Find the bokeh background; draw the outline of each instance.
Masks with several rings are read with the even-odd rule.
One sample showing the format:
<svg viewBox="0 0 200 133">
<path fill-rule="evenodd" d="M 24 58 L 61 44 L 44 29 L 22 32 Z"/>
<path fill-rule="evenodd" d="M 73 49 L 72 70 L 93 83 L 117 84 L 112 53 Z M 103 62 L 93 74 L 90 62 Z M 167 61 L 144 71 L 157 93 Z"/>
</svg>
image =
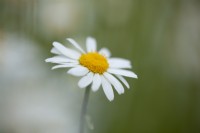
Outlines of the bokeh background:
<svg viewBox="0 0 200 133">
<path fill-rule="evenodd" d="M 128 79 L 132 89 L 127 89 L 123 95 L 119 96 L 116 92 L 114 102 L 108 102 L 101 88 L 97 93 L 91 93 L 89 102 L 86 129 L 87 133 L 200 133 L 200 0 L 0 0 L 0 133 L 77 133 L 78 131 L 80 112 L 84 91 L 79 89 L 77 85 L 78 78 L 72 77 L 66 74 L 67 69 L 60 69 L 51 71 L 52 64 L 48 64 L 43 61 L 47 58 L 52 56 L 50 52 L 53 41 L 58 41 L 70 47 L 65 38 L 70 37 L 75 39 L 85 48 L 85 37 L 92 36 L 96 38 L 98 43 L 98 47 L 107 47 L 112 51 L 112 55 L 116 57 L 121 57 L 129 59 L 133 62 L 133 71 L 138 75 L 139 79 Z"/>
</svg>

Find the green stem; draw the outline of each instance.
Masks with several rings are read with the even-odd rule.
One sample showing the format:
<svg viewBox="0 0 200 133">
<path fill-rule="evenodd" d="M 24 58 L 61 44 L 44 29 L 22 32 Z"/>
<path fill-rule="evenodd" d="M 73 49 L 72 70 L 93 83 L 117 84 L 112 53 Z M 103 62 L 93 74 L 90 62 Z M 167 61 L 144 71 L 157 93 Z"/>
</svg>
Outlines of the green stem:
<svg viewBox="0 0 200 133">
<path fill-rule="evenodd" d="M 85 90 L 84 99 L 83 100 L 81 113 L 80 120 L 80 127 L 79 131 L 81 131 L 78 133 L 84 133 L 85 118 L 87 110 L 88 101 L 90 92 L 90 86 L 88 86 Z"/>
</svg>

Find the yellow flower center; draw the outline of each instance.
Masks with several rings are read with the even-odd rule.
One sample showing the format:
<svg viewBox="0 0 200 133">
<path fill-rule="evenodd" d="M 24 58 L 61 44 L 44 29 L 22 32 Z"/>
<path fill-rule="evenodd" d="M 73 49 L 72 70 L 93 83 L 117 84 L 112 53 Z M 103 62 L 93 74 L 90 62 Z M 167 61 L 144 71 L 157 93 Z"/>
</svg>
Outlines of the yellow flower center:
<svg viewBox="0 0 200 133">
<path fill-rule="evenodd" d="M 109 65 L 107 59 L 102 55 L 96 52 L 89 52 L 91 53 L 83 54 L 82 54 L 79 60 L 80 64 L 86 67 L 91 71 L 94 73 L 97 73 L 102 74 L 108 69 Z"/>
</svg>

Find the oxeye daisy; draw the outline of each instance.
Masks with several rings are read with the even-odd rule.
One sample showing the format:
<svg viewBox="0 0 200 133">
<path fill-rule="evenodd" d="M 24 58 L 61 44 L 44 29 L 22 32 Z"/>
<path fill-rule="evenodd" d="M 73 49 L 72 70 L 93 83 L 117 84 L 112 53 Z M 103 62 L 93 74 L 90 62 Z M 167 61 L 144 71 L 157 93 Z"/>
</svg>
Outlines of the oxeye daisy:
<svg viewBox="0 0 200 133">
<path fill-rule="evenodd" d="M 53 46 L 54 46 L 51 51 L 51 53 L 55 54 L 56 56 L 47 59 L 44 61 L 59 64 L 51 68 L 53 69 L 62 68 L 70 68 L 67 72 L 67 73 L 81 78 L 78 83 L 79 88 L 84 88 L 90 85 L 91 85 L 91 89 L 95 92 L 96 91 L 102 86 L 104 92 L 109 101 L 111 101 L 114 99 L 114 95 L 113 88 L 119 93 L 117 94 L 123 94 L 124 92 L 124 88 L 122 84 L 122 83 L 128 88 L 129 88 L 129 84 L 128 83 L 124 77 L 137 78 L 137 75 L 131 71 L 126 69 L 130 69 L 132 68 L 131 63 L 129 60 L 121 58 L 115 58 L 111 57 L 111 53 L 110 52 L 107 48 L 103 48 L 99 50 L 97 50 L 97 46 L 95 38 L 89 37 L 86 40 L 86 51 L 82 49 L 78 43 L 74 40 L 70 38 L 66 38 L 76 49 L 76 50 L 69 48 L 65 47 L 65 46 L 58 42 L 53 42 Z"/>
</svg>

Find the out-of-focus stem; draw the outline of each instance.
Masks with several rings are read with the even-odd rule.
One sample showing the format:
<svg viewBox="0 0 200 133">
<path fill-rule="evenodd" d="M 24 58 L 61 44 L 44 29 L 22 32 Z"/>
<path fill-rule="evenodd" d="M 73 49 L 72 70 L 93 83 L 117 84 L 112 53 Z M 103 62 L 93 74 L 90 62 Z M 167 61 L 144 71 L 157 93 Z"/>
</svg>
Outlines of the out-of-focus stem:
<svg viewBox="0 0 200 133">
<path fill-rule="evenodd" d="M 87 110 L 88 101 L 90 92 L 90 86 L 88 86 L 85 90 L 84 99 L 83 100 L 81 112 L 80 121 L 80 126 L 79 133 L 84 133 L 85 118 Z"/>
</svg>

